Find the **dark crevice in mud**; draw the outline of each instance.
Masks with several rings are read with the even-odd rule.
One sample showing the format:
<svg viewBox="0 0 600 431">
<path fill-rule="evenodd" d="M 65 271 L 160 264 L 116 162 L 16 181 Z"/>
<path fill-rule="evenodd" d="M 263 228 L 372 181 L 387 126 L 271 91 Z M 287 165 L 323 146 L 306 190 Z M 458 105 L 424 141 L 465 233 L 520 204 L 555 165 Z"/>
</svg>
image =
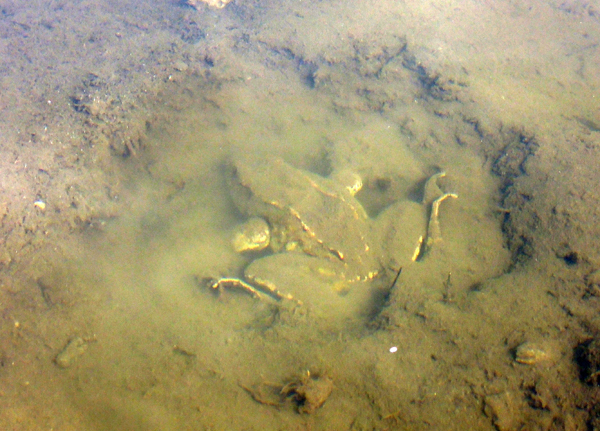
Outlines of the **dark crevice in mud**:
<svg viewBox="0 0 600 431">
<path fill-rule="evenodd" d="M 579 377 L 582 383 L 584 383 L 590 386 L 600 386 L 600 338 L 590 338 L 577 345 L 574 350 L 574 360 L 579 369 Z"/>
<path fill-rule="evenodd" d="M 195 44 L 206 38 L 206 31 L 195 20 L 185 19 L 177 22 L 177 26 L 172 29 L 177 34 L 178 34 L 181 40 L 189 44 Z"/>
<path fill-rule="evenodd" d="M 556 257 L 561 260 L 569 267 L 574 267 L 584 265 L 590 265 L 589 261 L 577 251 L 572 249 L 572 247 L 568 243 L 564 243 L 559 245 L 555 253 Z"/>
<path fill-rule="evenodd" d="M 293 51 L 293 49 L 289 47 L 274 46 L 265 44 L 260 44 L 272 57 L 269 61 L 269 63 L 278 63 L 278 60 L 283 60 L 287 62 L 291 62 L 293 65 L 292 69 L 296 71 L 301 80 L 308 88 L 313 89 L 316 87 L 318 81 L 317 74 L 319 67 L 316 63 Z"/>
<path fill-rule="evenodd" d="M 583 126 L 587 128 L 590 132 L 600 132 L 600 123 L 599 123 L 588 118 L 583 117 L 579 116 L 575 116 L 574 119 Z"/>
<path fill-rule="evenodd" d="M 286 68 L 295 70 L 301 80 L 308 88 L 333 94 L 335 107 L 385 112 L 400 106 L 404 106 L 418 99 L 439 103 L 454 103 L 462 101 L 467 84 L 461 77 L 469 74 L 464 69 L 453 75 L 447 76 L 433 67 L 420 61 L 404 36 L 391 36 L 383 41 L 351 39 L 352 52 L 338 57 L 326 57 L 322 54 L 310 57 L 292 43 L 278 42 L 259 42 L 255 48 L 248 43 L 241 43 L 236 49 L 241 50 L 248 49 L 262 51 L 263 61 L 271 68 Z M 445 119 L 450 114 L 438 109 L 434 114 Z M 352 83 L 353 91 L 348 91 L 348 83 Z M 399 88 L 397 82 L 406 84 Z"/>
<path fill-rule="evenodd" d="M 507 185 L 512 183 L 515 178 L 527 174 L 525 165 L 528 158 L 534 155 L 539 148 L 539 144 L 535 140 L 533 136 L 528 136 L 523 133 L 518 132 L 514 134 L 514 139 L 507 143 L 494 163 L 491 171 L 502 178 Z"/>
<path fill-rule="evenodd" d="M 560 1 L 556 7 L 556 9 L 566 14 L 580 17 L 584 17 L 586 16 L 595 19 L 600 19 L 600 7 L 594 2 L 582 1 L 584 2 L 564 2 Z"/>
<path fill-rule="evenodd" d="M 307 63 L 303 70 L 303 75 L 302 77 L 304 82 L 310 89 L 314 89 L 316 87 L 318 78 L 316 74 L 318 70 L 318 66 L 312 63 Z"/>
<path fill-rule="evenodd" d="M 393 42 L 385 46 L 373 45 L 360 41 L 353 41 L 353 47 L 355 52 L 354 63 L 360 76 L 369 77 L 382 78 L 382 73 L 385 67 L 395 59 L 401 57 L 403 61 L 407 51 L 408 45 L 406 39 L 402 37 L 395 37 Z"/>
<path fill-rule="evenodd" d="M 417 77 L 419 83 L 424 91 L 420 96 L 424 98 L 429 98 L 440 101 L 450 102 L 459 100 L 457 87 L 466 87 L 466 84 L 455 79 L 447 77 L 436 71 L 431 70 L 421 63 L 417 61 L 415 57 L 408 53 L 404 57 L 403 62 L 403 66 L 414 73 Z"/>
<path fill-rule="evenodd" d="M 462 147 L 466 147 L 480 154 L 486 165 L 490 166 L 491 173 L 500 179 L 497 198 L 498 206 L 497 210 L 502 224 L 502 230 L 506 245 L 511 254 L 511 260 L 506 272 L 512 272 L 517 266 L 521 266 L 528 262 L 534 255 L 534 233 L 541 224 L 541 217 L 534 209 L 531 201 L 535 198 L 530 188 L 524 186 L 523 181 L 529 175 L 528 166 L 532 159 L 537 153 L 540 146 L 535 136 L 520 129 L 490 128 L 483 119 L 462 112 L 458 112 L 459 120 L 455 124 L 456 129 L 455 134 L 456 143 Z"/>
<path fill-rule="evenodd" d="M 15 12 L 10 10 L 6 7 L 2 7 L 0 10 L 0 15 L 4 18 L 8 18 L 14 16 Z"/>
<path fill-rule="evenodd" d="M 407 89 L 400 91 L 393 88 L 393 83 L 399 79 L 405 81 L 408 75 L 417 73 L 410 66 L 414 61 L 405 37 L 394 36 L 387 43 L 352 40 L 353 53 L 336 59 L 325 58 L 321 55 L 308 58 L 292 46 L 259 42 L 259 50 L 265 51 L 267 56 L 266 63 L 272 67 L 281 67 L 281 62 L 286 63 L 292 62 L 294 70 L 298 72 L 300 78 L 308 88 L 334 93 L 338 99 L 337 104 L 345 105 L 342 101 L 357 96 L 367 103 L 368 109 L 378 112 L 397 103 L 398 97 L 405 97 Z M 353 94 L 348 94 L 348 88 L 341 83 L 348 80 L 354 81 L 357 87 Z M 438 78 L 429 90 L 433 95 L 440 87 L 435 84 L 441 84 L 442 80 Z M 441 93 L 449 93 L 448 89 L 437 91 Z M 445 96 L 437 98 L 444 100 L 449 98 Z M 401 68 L 406 72 L 399 72 Z M 450 97 L 453 101 L 456 97 Z"/>
<path fill-rule="evenodd" d="M 462 120 L 471 134 L 475 136 L 479 140 L 474 144 L 477 145 L 484 144 L 483 147 L 484 150 L 489 148 L 496 152 L 495 146 L 491 143 L 486 141 L 492 140 L 490 134 L 486 132 L 485 128 L 481 125 L 481 121 L 477 118 L 469 116 L 461 115 Z M 459 145 L 464 146 L 469 144 L 461 135 L 457 135 L 456 138 Z M 488 159 L 490 157 L 484 154 L 484 158 Z M 494 159 L 498 155 L 494 154 Z"/>
<path fill-rule="evenodd" d="M 522 210 L 527 203 L 534 198 L 528 194 L 520 191 L 516 183 L 517 178 L 528 175 L 526 164 L 529 159 L 534 156 L 539 147 L 533 136 L 528 135 L 522 132 L 514 131 L 509 133 L 509 138 L 495 158 L 492 164 L 492 173 L 496 175 L 502 179 L 501 192 L 501 204 L 504 214 L 502 229 L 512 256 L 510 270 L 519 265 L 525 264 L 534 255 L 532 234 L 539 225 L 539 217 L 532 213 L 525 224 L 522 219 L 516 222 L 514 215 Z"/>
</svg>

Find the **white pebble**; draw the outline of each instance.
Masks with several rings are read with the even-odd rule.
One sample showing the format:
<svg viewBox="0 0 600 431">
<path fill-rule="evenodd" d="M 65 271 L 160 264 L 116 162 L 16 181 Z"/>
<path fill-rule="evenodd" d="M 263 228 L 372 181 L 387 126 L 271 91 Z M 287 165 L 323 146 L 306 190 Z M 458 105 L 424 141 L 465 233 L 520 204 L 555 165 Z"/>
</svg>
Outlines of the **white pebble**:
<svg viewBox="0 0 600 431">
<path fill-rule="evenodd" d="M 398 348 L 395 346 L 394 346 L 390 348 L 389 351 L 390 353 L 394 353 L 397 352 Z"/>
</svg>

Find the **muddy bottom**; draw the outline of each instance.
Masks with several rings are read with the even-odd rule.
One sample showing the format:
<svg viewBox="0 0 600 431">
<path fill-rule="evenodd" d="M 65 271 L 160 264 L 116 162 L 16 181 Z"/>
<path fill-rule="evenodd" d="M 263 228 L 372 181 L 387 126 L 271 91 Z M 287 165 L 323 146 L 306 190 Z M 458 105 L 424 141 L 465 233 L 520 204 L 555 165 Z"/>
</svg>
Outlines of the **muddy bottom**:
<svg viewBox="0 0 600 431">
<path fill-rule="evenodd" d="M 14 3 L 2 9 L 4 89 L 14 96 L 2 100 L 2 221 L 0 259 L 0 424 L 7 429 L 149 430 L 292 429 L 346 430 L 429 429 L 597 429 L 598 423 L 600 256 L 597 192 L 600 128 L 595 99 L 597 12 L 590 6 L 531 2 L 501 6 L 459 2 L 433 10 L 421 5 L 374 2 L 288 4 L 235 1 L 218 9 L 197 2 L 145 4 L 38 5 L 39 11 Z M 271 232 L 271 244 L 259 250 L 236 252 L 231 239 L 250 217 L 261 217 Z M 232 164 L 242 153 L 278 164 L 276 169 L 254 162 L 232 188 Z M 81 40 L 104 59 L 78 52 Z M 58 45 L 65 46 L 63 61 L 53 53 Z"/>
</svg>

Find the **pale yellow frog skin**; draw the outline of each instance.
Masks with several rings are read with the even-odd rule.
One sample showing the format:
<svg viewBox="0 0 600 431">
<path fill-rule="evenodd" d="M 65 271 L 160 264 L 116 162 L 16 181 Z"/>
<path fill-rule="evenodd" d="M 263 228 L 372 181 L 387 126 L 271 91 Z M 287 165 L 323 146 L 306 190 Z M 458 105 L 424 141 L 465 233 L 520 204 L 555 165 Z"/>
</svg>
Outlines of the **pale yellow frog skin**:
<svg viewBox="0 0 600 431">
<path fill-rule="evenodd" d="M 233 201 L 248 222 L 240 227 L 234 238 L 234 247 L 238 252 L 254 251 L 269 248 L 272 253 L 254 260 L 244 269 L 244 279 L 224 278 L 214 281 L 212 288 L 220 288 L 230 285 L 241 287 L 259 297 L 265 292 L 270 296 L 302 302 L 308 297 L 327 293 L 347 293 L 355 283 L 371 280 L 382 272 L 382 248 L 378 246 L 383 239 L 378 221 L 371 219 L 354 195 L 361 185 L 358 177 L 350 175 L 351 181 L 346 184 L 340 182 L 339 176 L 325 177 L 297 168 L 275 156 L 250 154 L 231 158 L 226 167 L 227 182 Z M 420 227 L 411 229 L 413 238 L 408 239 L 412 248 L 419 244 L 417 231 L 424 230 L 426 216 L 422 205 L 415 204 L 406 213 Z M 407 225 L 404 221 L 391 220 L 387 217 L 386 224 L 398 222 Z"/>
</svg>

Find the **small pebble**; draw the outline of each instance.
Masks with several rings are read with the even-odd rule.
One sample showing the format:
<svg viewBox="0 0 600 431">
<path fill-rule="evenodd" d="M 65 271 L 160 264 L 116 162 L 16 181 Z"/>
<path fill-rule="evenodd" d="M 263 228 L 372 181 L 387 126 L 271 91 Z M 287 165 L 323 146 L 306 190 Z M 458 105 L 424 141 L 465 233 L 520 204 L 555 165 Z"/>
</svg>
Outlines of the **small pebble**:
<svg viewBox="0 0 600 431">
<path fill-rule="evenodd" d="M 188 69 L 188 65 L 185 62 L 181 61 L 176 61 L 174 65 L 175 70 L 182 72 L 184 72 Z"/>
<path fill-rule="evenodd" d="M 62 368 L 68 368 L 84 353 L 87 348 L 87 343 L 81 337 L 77 337 L 72 339 L 58 355 L 55 359 L 55 363 Z"/>
</svg>

